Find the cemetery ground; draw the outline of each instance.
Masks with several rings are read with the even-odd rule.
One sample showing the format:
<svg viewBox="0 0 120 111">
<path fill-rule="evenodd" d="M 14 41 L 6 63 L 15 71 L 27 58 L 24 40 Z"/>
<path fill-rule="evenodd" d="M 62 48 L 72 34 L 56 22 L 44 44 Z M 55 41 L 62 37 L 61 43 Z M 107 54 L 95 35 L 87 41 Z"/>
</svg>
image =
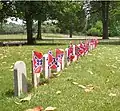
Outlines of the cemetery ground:
<svg viewBox="0 0 120 111">
<path fill-rule="evenodd" d="M 49 106 L 56 107 L 58 111 L 119 111 L 120 109 L 120 53 L 120 46 L 118 45 L 110 45 L 106 44 L 102 45 L 98 45 L 96 49 L 92 50 L 89 54 L 85 56 L 80 58 L 77 62 L 73 63 L 69 66 L 59 73 L 58 73 L 56 77 L 52 78 L 44 84 L 39 86 L 37 89 L 31 88 L 31 65 L 32 51 L 34 50 L 42 52 L 43 52 L 44 55 L 50 49 L 55 52 L 54 49 L 57 48 L 61 48 L 65 49 L 68 45 L 69 44 L 59 45 L 48 45 L 50 44 L 46 45 L 22 46 L 0 47 L 0 111 L 23 111 L 27 109 L 36 107 L 37 106 L 41 106 L 45 108 Z M 31 95 L 31 99 L 27 101 L 21 102 L 21 98 L 23 98 L 27 96 L 27 94 L 20 97 L 14 97 L 13 86 L 13 66 L 15 62 L 21 60 L 25 62 L 26 63 L 28 80 L 29 86 L 29 92 Z"/>
</svg>

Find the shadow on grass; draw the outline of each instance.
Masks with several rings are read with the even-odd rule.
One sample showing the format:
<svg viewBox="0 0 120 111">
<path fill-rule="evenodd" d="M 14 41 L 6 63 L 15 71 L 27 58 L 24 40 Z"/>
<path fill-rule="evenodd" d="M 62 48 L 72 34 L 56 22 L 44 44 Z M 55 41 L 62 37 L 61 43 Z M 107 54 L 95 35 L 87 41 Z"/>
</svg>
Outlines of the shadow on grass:
<svg viewBox="0 0 120 111">
<path fill-rule="evenodd" d="M 65 45 L 67 43 L 35 43 L 37 44 L 32 44 L 35 45 Z M 26 43 L 26 45 L 27 45 L 27 44 Z"/>
<path fill-rule="evenodd" d="M 33 89 L 33 87 L 32 83 L 28 83 L 27 86 L 28 84 L 28 93 L 32 91 L 31 90 Z"/>
<path fill-rule="evenodd" d="M 9 97 L 13 97 L 14 95 L 14 90 L 12 89 L 10 89 L 5 92 L 5 96 Z"/>
<path fill-rule="evenodd" d="M 18 43 L 14 44 L 15 43 L 11 44 L 13 43 L 9 44 L 0 45 L 1 47 L 10 46 L 10 47 L 13 46 L 34 46 L 35 45 L 42 46 L 53 45 L 51 46 L 58 45 L 65 45 L 67 43 L 35 43 L 31 45 L 27 44 L 16 44 Z"/>
<path fill-rule="evenodd" d="M 5 93 L 1 94 L 4 96 L 9 97 L 14 97 L 14 89 L 8 89 Z M 31 90 L 33 89 L 33 87 L 32 83 L 28 83 L 27 86 L 28 84 L 28 93 L 32 91 Z"/>
</svg>

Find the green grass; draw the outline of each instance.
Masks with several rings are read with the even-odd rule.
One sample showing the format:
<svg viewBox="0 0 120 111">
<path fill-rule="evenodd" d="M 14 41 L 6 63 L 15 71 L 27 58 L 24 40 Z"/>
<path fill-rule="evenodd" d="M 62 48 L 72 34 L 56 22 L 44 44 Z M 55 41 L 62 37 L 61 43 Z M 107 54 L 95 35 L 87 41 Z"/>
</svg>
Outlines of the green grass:
<svg viewBox="0 0 120 111">
<path fill-rule="evenodd" d="M 72 63 L 69 67 L 61 72 L 59 77 L 50 79 L 49 83 L 47 85 L 43 85 L 39 86 L 37 89 L 33 89 L 29 92 L 32 93 L 32 97 L 30 101 L 23 102 L 19 104 L 14 103 L 16 102 L 20 103 L 20 99 L 16 97 L 13 96 L 13 65 L 16 61 L 21 60 L 25 62 L 27 67 L 28 82 L 30 83 L 31 81 L 31 51 L 34 50 L 40 51 L 44 53 L 45 53 L 50 49 L 54 50 L 56 47 L 63 48 L 67 47 L 67 45 L 51 45 L 43 46 L 45 45 L 40 46 L 38 45 L 36 46 L 24 46 L 14 47 L 16 46 L 8 47 L 0 47 L 0 111 L 24 111 L 25 109 L 32 108 L 36 106 L 42 106 L 45 108 L 48 106 L 58 107 L 57 108 L 58 111 L 119 111 L 120 109 L 120 66 L 120 46 L 118 45 L 100 45 L 88 55 L 81 58 L 76 63 Z M 72 82 L 76 82 L 83 85 L 87 85 L 92 84 L 94 88 L 92 92 L 86 92 L 81 88 L 76 85 L 72 84 Z M 108 95 L 111 93 L 116 94 L 116 96 L 112 97 Z M 57 91 L 61 91 L 61 94 L 56 94 Z M 91 71 L 92 73 L 89 72 Z"/>
<path fill-rule="evenodd" d="M 7 35 L 0 35 L 0 39 L 27 39 L 27 35 L 25 34 L 7 34 L 9 35 L 5 34 Z M 48 37 L 53 38 L 60 38 L 67 37 L 65 35 L 61 34 L 56 34 L 46 33 L 42 33 L 42 37 L 46 37 L 50 38 Z M 34 36 L 36 36 L 35 33 Z"/>
<path fill-rule="evenodd" d="M 9 35 L 5 34 L 7 35 L 0 35 L 0 39 L 26 39 L 26 34 L 7 34 Z"/>
</svg>

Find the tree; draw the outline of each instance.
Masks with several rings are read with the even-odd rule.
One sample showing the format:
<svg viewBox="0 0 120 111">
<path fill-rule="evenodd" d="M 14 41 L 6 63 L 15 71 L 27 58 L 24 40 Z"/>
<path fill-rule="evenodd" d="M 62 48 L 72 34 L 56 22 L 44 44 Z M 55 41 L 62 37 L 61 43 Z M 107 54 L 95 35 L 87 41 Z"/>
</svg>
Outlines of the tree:
<svg viewBox="0 0 120 111">
<path fill-rule="evenodd" d="M 109 36 L 108 32 L 109 20 L 109 16 L 108 18 L 109 14 L 109 9 L 110 11 L 109 6 L 111 2 L 109 1 L 93 1 L 89 2 L 91 3 L 91 12 L 90 10 L 91 14 L 90 13 L 91 17 L 91 21 L 95 22 L 91 24 L 93 24 L 100 20 L 102 21 L 103 27 L 103 35 L 102 33 L 103 39 L 109 39 L 109 37 L 107 36 Z"/>
<path fill-rule="evenodd" d="M 57 1 L 57 2 L 52 3 L 52 7 L 54 7 L 54 8 L 51 14 L 54 19 L 58 20 L 58 24 L 61 29 L 61 32 L 65 32 L 65 30 L 69 30 L 70 39 L 72 36 L 72 34 L 75 29 L 77 25 L 81 25 L 79 23 L 79 18 L 80 14 L 79 16 L 80 13 L 79 13 L 81 10 L 82 2 L 72 2 L 68 1 L 60 2 Z"/>
<path fill-rule="evenodd" d="M 34 2 L 34 4 L 36 8 L 36 10 L 33 17 L 34 17 L 34 19 L 38 21 L 38 26 L 37 39 L 42 39 L 41 30 L 41 26 L 42 22 L 46 20 L 47 19 L 48 11 L 49 13 L 48 6 L 48 1 L 38 1 L 40 2 L 36 1 L 38 2 Z"/>
<path fill-rule="evenodd" d="M 7 18 L 13 15 L 14 11 L 14 8 L 12 2 L 8 1 L 10 2 L 5 1 L 1 1 L 0 4 L 0 18 L 1 28 L 2 30 L 2 24 L 6 22 L 6 18 Z"/>
<path fill-rule="evenodd" d="M 120 36 L 120 2 L 114 2 L 112 1 L 109 6 L 109 22 L 110 20 L 109 25 L 109 35 L 112 36 Z"/>
<path fill-rule="evenodd" d="M 15 4 L 16 9 L 15 7 L 16 11 L 16 15 L 15 16 L 20 18 L 26 21 L 27 35 L 27 42 L 29 45 L 34 44 L 33 33 L 32 27 L 33 23 L 33 17 L 36 10 L 36 7 L 34 7 L 34 2 L 28 1 L 23 1 L 25 2 L 21 1 L 23 2 L 18 1 L 20 2 L 16 1 L 15 0 L 14 6 Z"/>
<path fill-rule="evenodd" d="M 109 8 L 109 1 L 103 1 L 101 2 L 102 4 L 102 16 L 103 30 L 103 39 L 108 39 L 109 38 L 108 35 L 108 22 Z"/>
</svg>

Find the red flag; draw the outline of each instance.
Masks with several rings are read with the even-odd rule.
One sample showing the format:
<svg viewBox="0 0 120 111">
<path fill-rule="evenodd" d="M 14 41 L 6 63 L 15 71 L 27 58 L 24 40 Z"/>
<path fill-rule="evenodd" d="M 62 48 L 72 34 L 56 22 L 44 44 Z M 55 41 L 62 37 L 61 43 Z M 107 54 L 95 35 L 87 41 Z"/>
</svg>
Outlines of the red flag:
<svg viewBox="0 0 120 111">
<path fill-rule="evenodd" d="M 62 63 L 62 58 L 64 54 L 64 50 L 62 49 L 58 49 L 57 47 L 56 52 L 56 58 L 58 62 L 60 62 L 61 65 Z"/>
<path fill-rule="evenodd" d="M 80 55 L 84 55 L 84 45 L 85 44 L 81 43 L 77 46 L 79 47 L 79 51 Z"/>
<path fill-rule="evenodd" d="M 48 54 L 48 62 L 49 68 L 54 69 L 58 68 L 57 67 L 57 63 L 56 59 L 53 55 L 51 51 L 49 51 Z"/>
<path fill-rule="evenodd" d="M 75 56 L 73 54 L 73 47 L 71 45 L 68 50 L 68 56 L 71 62 L 73 60 Z"/>
<path fill-rule="evenodd" d="M 33 51 L 32 59 L 33 67 L 33 73 L 41 73 L 42 71 L 42 62 L 43 54 L 41 52 Z"/>
</svg>

